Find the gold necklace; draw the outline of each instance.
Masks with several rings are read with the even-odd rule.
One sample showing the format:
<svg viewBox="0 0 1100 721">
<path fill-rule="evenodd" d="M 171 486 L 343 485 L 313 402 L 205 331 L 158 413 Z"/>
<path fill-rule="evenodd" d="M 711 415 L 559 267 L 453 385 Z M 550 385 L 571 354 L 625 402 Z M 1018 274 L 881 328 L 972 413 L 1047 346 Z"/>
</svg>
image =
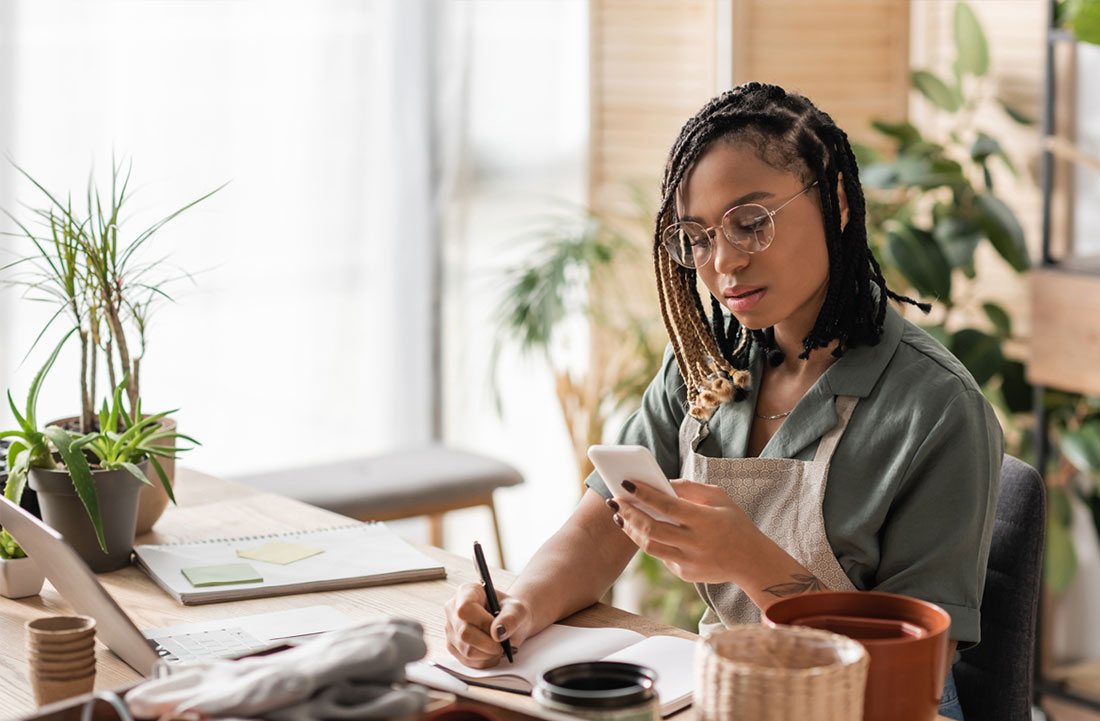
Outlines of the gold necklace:
<svg viewBox="0 0 1100 721">
<path fill-rule="evenodd" d="M 786 412 L 774 415 L 763 415 L 754 411 L 755 417 L 765 420 L 774 420 L 778 419 L 783 418 L 789 415 L 793 412 L 793 408 Z"/>
</svg>

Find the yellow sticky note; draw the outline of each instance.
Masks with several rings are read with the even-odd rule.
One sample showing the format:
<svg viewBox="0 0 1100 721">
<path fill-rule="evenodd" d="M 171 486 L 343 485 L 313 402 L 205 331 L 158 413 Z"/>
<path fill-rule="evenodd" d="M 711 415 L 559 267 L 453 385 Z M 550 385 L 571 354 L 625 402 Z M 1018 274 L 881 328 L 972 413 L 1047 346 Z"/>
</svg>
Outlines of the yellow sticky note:
<svg viewBox="0 0 1100 721">
<path fill-rule="evenodd" d="M 305 546 L 276 540 L 248 549 L 238 549 L 236 553 L 238 557 L 280 564 L 287 564 L 322 553 L 325 549 Z"/>
</svg>

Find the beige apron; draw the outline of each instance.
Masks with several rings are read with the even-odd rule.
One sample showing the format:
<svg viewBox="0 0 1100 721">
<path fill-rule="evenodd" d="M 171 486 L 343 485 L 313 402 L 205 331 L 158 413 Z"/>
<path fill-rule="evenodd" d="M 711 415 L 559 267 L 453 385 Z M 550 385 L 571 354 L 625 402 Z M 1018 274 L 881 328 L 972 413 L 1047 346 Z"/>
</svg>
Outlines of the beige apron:
<svg viewBox="0 0 1100 721">
<path fill-rule="evenodd" d="M 696 452 L 699 444 L 710 433 L 706 424 L 688 414 L 680 427 L 679 438 L 682 478 L 720 487 L 752 519 L 756 526 L 805 567 L 830 590 L 855 590 L 834 554 L 826 536 L 822 508 L 830 461 L 859 398 L 854 396 L 838 396 L 835 405 L 838 421 L 821 439 L 813 461 L 806 462 L 790 459 L 756 458 L 731 459 L 706 457 Z M 728 625 L 759 622 L 761 612 L 748 596 L 735 583 L 695 584 L 708 607 L 700 623 L 700 634 L 705 634 Z"/>
</svg>

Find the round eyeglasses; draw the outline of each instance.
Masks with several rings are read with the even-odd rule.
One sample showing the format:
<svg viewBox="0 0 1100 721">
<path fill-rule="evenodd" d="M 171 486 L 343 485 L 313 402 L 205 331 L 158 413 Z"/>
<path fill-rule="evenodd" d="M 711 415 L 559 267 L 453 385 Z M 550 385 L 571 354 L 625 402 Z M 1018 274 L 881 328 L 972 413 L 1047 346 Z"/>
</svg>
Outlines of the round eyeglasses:
<svg viewBox="0 0 1100 721">
<path fill-rule="evenodd" d="M 684 267 L 694 269 L 709 262 L 713 254 L 712 231 L 719 227 L 730 244 L 745 253 L 756 253 L 767 249 L 774 239 L 775 229 L 773 217 L 782 209 L 816 185 L 815 181 L 772 211 L 759 204 L 751 203 L 734 206 L 725 212 L 718 226 L 705 227 L 696 221 L 681 221 L 668 226 L 662 234 L 662 241 L 673 260 Z"/>
</svg>

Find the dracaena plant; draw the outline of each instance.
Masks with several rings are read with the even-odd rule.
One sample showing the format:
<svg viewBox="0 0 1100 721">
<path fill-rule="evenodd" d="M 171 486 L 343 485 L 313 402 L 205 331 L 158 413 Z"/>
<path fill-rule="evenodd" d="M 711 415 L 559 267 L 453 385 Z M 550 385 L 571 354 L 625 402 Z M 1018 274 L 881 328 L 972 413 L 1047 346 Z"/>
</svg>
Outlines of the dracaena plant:
<svg viewBox="0 0 1100 721">
<path fill-rule="evenodd" d="M 92 469 L 125 470 L 142 483 L 152 485 L 138 464 L 148 458 L 169 498 L 175 503 L 173 492 L 159 459 L 176 457 L 178 453 L 189 450 L 165 443 L 179 438 L 198 445 L 194 438 L 162 428 L 160 421 L 172 411 L 142 416 L 140 398 L 130 414 L 124 407 L 125 376 L 114 391 L 110 407 L 105 400 L 99 415 L 99 429 L 83 434 L 54 425 L 39 430 L 37 424 L 37 400 L 43 382 L 64 344 L 76 329 L 72 329 L 59 343 L 34 379 L 28 397 L 25 413 L 20 413 L 8 391 L 9 406 L 19 425 L 18 429 L 0 433 L 0 438 L 12 439 L 8 452 L 9 475 L 4 493 L 9 500 L 19 504 L 31 468 L 56 470 L 62 467 L 67 471 L 93 525 L 101 550 L 107 551 Z M 4 530 L 0 535 L 0 557 L 12 558 L 24 555 L 12 537 Z"/>
<path fill-rule="evenodd" d="M 27 254 L 0 268 L 7 273 L 0 283 L 23 287 L 28 298 L 54 305 L 54 311 L 38 335 L 40 340 L 57 320 L 66 319 L 79 334 L 81 357 L 79 382 L 82 431 L 89 432 L 94 426 L 98 379 L 104 372 L 112 389 L 124 378 L 130 408 L 135 408 L 140 397 L 140 381 L 150 314 L 161 300 L 172 300 L 166 291 L 173 282 L 190 277 L 185 271 L 171 270 L 164 258 L 147 260 L 148 245 L 165 224 L 222 189 L 223 185 L 175 210 L 135 235 L 124 233 L 131 174 L 129 165 L 112 164 L 109 192 L 100 189 L 92 178 L 87 185 L 84 211 L 74 207 L 71 197 L 52 193 L 21 166 L 12 165 L 42 195 L 41 207 L 27 206 L 30 217 L 21 219 L 6 210 L 2 210 L 18 228 L 18 232 L 2 233 L 29 242 Z"/>
</svg>

